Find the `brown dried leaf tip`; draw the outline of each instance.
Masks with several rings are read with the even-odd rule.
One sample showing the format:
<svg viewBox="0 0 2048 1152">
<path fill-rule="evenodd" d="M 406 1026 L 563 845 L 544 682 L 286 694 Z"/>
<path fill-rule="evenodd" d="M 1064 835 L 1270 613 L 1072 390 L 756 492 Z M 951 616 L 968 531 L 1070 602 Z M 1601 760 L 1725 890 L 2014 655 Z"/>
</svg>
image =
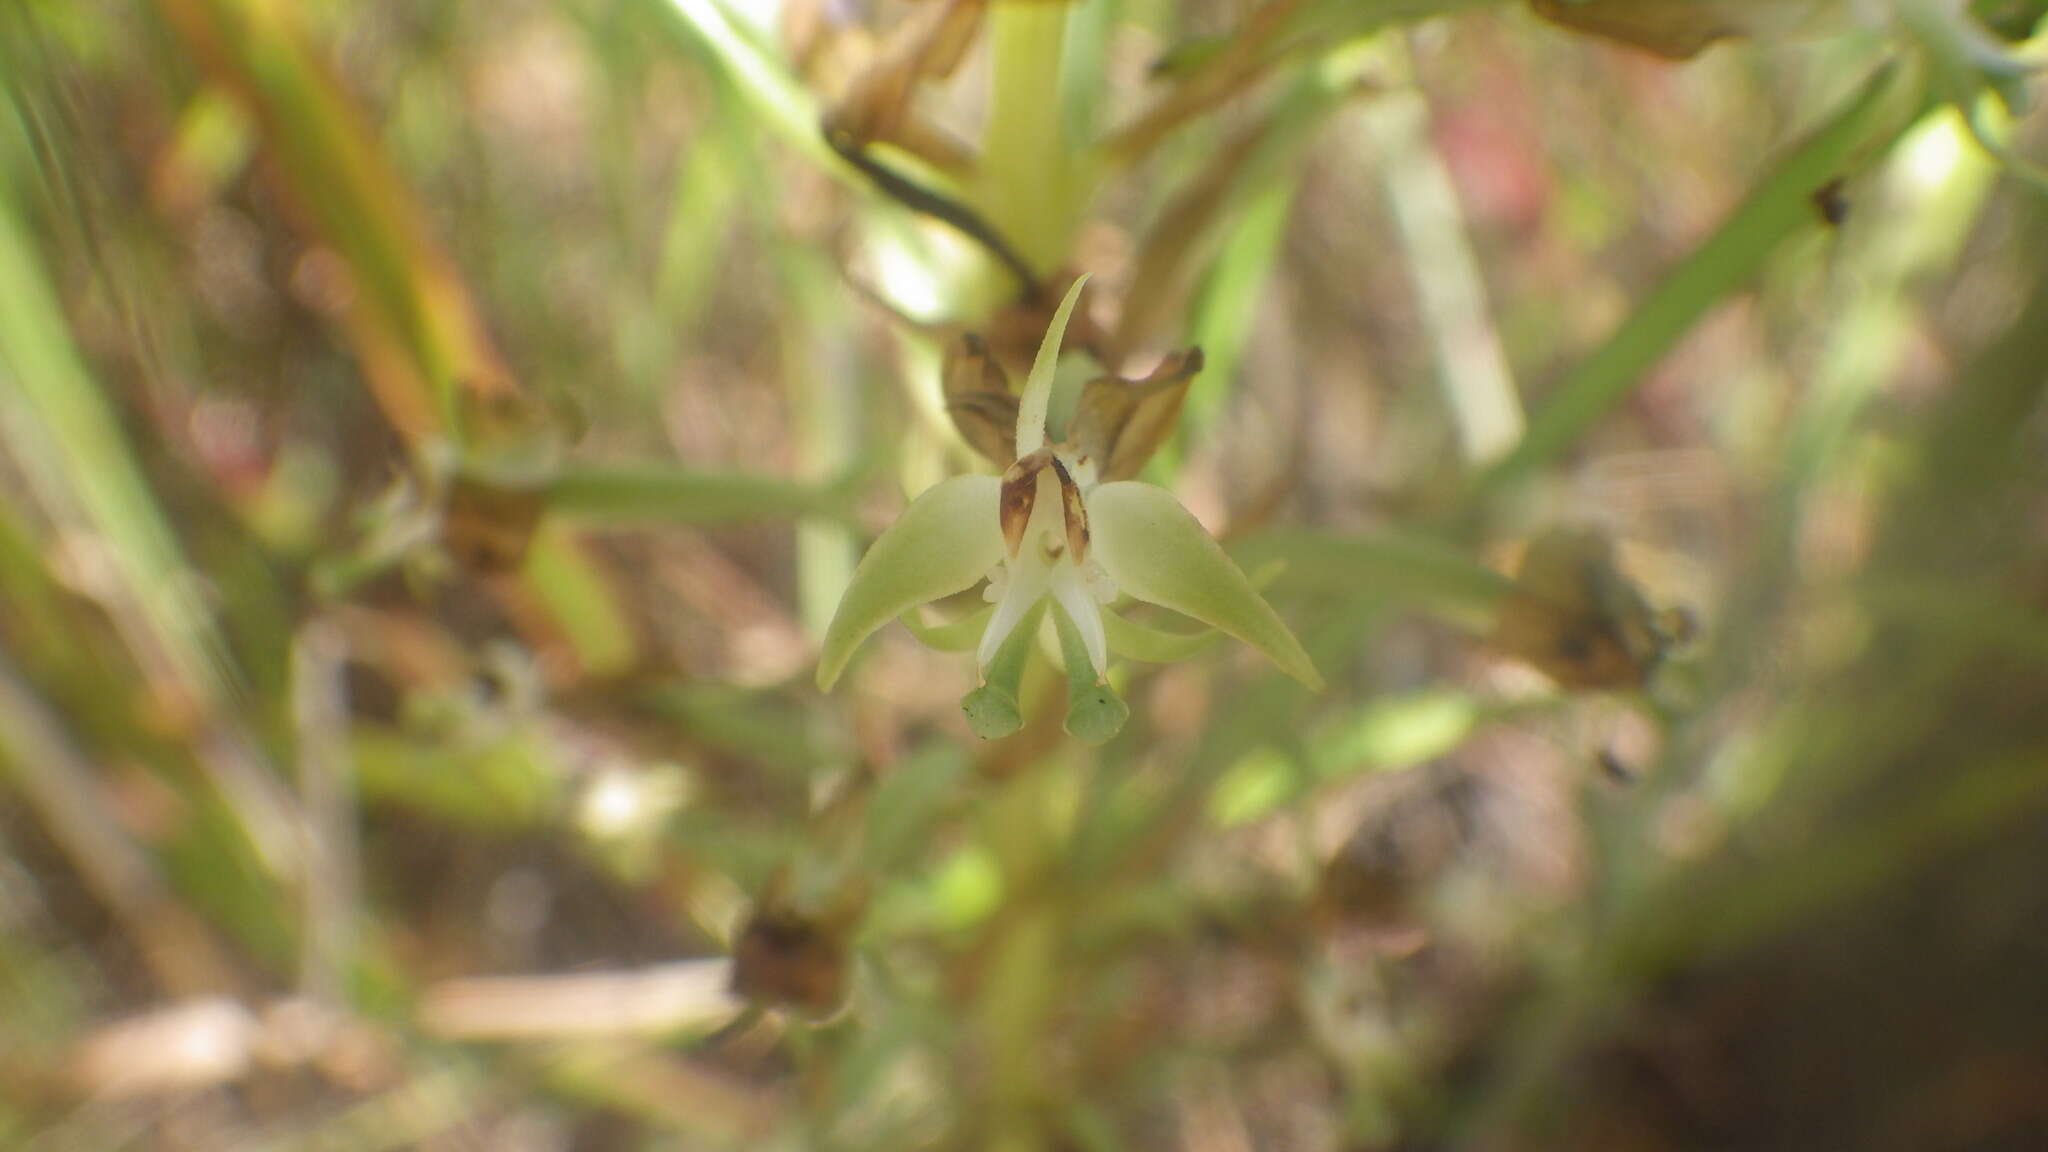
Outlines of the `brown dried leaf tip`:
<svg viewBox="0 0 2048 1152">
<path fill-rule="evenodd" d="M 1636 584 L 1619 568 L 1612 539 L 1595 529 L 1572 528 L 1549 530 L 1529 545 L 1514 588 L 1503 604 L 1490 642 L 1498 649 L 1536 667 L 1566 690 L 1604 690 L 1642 687 L 1668 650 L 1687 639 L 1691 626 L 1684 613 L 1653 611 Z"/>
</svg>

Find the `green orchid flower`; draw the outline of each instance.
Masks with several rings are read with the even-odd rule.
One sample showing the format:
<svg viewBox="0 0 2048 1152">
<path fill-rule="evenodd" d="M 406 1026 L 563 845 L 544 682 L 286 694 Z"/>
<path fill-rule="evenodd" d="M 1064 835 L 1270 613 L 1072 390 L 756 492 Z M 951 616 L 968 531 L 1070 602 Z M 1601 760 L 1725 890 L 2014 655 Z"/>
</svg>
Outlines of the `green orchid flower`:
<svg viewBox="0 0 2048 1152">
<path fill-rule="evenodd" d="M 1097 461 L 1069 444 L 1048 442 L 1046 423 L 1059 347 L 1085 279 L 1074 284 L 1054 315 L 1018 401 L 1014 460 L 1001 475 L 966 475 L 943 481 L 916 498 L 872 546 L 858 566 L 824 637 L 816 678 L 829 690 L 864 639 L 898 616 L 936 647 L 973 645 L 984 686 L 964 701 L 971 721 L 984 737 L 1016 730 L 1014 688 L 1028 640 L 1049 608 L 1061 638 L 1070 684 L 1069 733 L 1103 739 L 1121 725 L 1124 710 L 1106 685 L 1110 650 L 1145 659 L 1179 658 L 1199 648 L 1195 637 L 1145 628 L 1107 611 L 1122 594 L 1178 612 L 1248 644 L 1304 685 L 1320 690 L 1321 679 L 1300 643 L 1220 546 L 1170 492 L 1135 480 L 1100 481 Z M 966 590 L 985 580 L 990 610 L 960 623 L 980 632 L 969 641 L 960 625 L 929 629 L 917 624 L 915 608 Z"/>
</svg>

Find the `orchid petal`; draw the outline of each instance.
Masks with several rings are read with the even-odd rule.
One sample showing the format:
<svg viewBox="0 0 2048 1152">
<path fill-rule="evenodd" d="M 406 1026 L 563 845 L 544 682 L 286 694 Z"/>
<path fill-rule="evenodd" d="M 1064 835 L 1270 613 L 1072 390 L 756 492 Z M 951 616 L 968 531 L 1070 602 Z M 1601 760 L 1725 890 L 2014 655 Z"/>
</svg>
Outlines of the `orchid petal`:
<svg viewBox="0 0 2048 1152">
<path fill-rule="evenodd" d="M 985 669 L 1028 611 L 1039 603 L 1047 590 L 1048 566 L 1034 547 L 1027 547 L 1007 566 L 1008 580 L 977 650 L 977 664 Z"/>
<path fill-rule="evenodd" d="M 1101 609 L 1073 564 L 1061 564 L 1055 568 L 1050 583 L 1052 595 L 1074 625 L 1082 641 L 1094 674 L 1099 680 L 1107 671 L 1107 648 Z"/>
<path fill-rule="evenodd" d="M 1312 662 L 1292 633 L 1200 523 L 1166 490 L 1135 480 L 1098 485 L 1087 497 L 1095 558 L 1123 590 L 1136 598 L 1174 610 L 1223 631 L 1262 653 L 1289 675 L 1316 691 L 1323 683 Z"/>
<path fill-rule="evenodd" d="M 1060 348 L 1070 316 L 1088 279 L 1085 274 L 1077 278 L 1058 307 L 1037 352 L 1019 402 L 1015 440 L 1016 455 L 1021 459 L 1037 451 L 1045 442 L 1047 417 Z"/>
<path fill-rule="evenodd" d="M 1022 675 L 1029 656 L 1033 638 L 1045 613 L 1042 601 L 1030 607 L 1009 638 L 1002 643 L 986 666 L 984 682 L 962 699 L 961 705 L 970 729 L 983 739 L 999 739 L 1013 734 L 1024 726 L 1020 700 Z"/>
<path fill-rule="evenodd" d="M 818 686 L 827 690 L 837 680 L 856 649 L 874 631 L 912 607 L 957 593 L 979 582 L 1004 555 L 997 510 L 1001 482 L 992 475 L 967 475 L 943 481 L 920 495 L 874 543 L 855 570 L 822 642 L 817 675 Z"/>
<path fill-rule="evenodd" d="M 1105 679 L 1092 675 L 1083 665 L 1088 658 L 1080 627 L 1063 607 L 1056 607 L 1052 614 L 1065 665 L 1068 684 L 1068 712 L 1063 727 L 1068 734 L 1088 744 L 1100 744 L 1115 736 L 1123 727 L 1129 716 L 1129 709 Z M 1099 615 L 1091 603 L 1090 615 Z"/>
</svg>

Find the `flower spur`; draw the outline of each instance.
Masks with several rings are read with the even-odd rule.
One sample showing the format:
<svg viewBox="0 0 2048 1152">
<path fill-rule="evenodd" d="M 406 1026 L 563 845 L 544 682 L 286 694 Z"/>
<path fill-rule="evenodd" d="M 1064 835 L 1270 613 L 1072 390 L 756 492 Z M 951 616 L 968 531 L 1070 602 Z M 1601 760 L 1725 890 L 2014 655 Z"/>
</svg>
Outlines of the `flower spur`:
<svg viewBox="0 0 2048 1152">
<path fill-rule="evenodd" d="M 1178 612 L 1248 644 L 1300 682 L 1318 690 L 1322 683 L 1311 661 L 1286 626 L 1197 520 L 1166 489 L 1134 480 L 1100 481 L 1097 462 L 1073 445 L 1048 443 L 1046 424 L 1058 352 L 1085 277 L 1073 285 L 1052 319 L 1017 405 L 1014 460 L 1000 477 L 977 474 L 944 480 L 915 499 L 864 555 L 825 634 L 816 677 L 829 690 L 862 642 L 888 621 L 935 601 L 989 581 L 985 596 L 993 605 L 974 645 L 984 687 L 964 701 L 977 732 L 990 737 L 1016 728 L 1014 692 L 1029 634 L 1050 605 L 1069 668 L 1069 732 L 1105 737 L 1120 726 L 1125 710 L 1106 689 L 1109 650 L 1155 660 L 1192 649 L 1180 636 L 1152 631 L 1106 612 L 1119 593 Z M 938 630 L 918 629 L 931 641 Z"/>
</svg>

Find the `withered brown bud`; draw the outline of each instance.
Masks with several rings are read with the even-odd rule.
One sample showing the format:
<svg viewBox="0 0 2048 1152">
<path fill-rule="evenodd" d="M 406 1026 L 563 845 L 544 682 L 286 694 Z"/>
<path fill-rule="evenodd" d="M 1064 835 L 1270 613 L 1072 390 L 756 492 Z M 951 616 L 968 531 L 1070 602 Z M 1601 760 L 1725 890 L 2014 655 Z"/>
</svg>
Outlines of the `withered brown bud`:
<svg viewBox="0 0 2048 1152">
<path fill-rule="evenodd" d="M 1592 529 L 1557 529 L 1531 542 L 1512 589 L 1502 606 L 1491 640 L 1495 647 L 1530 664 L 1567 689 L 1596 690 L 1641 687 L 1668 649 L 1685 637 L 1680 615 L 1653 611 L 1636 584 L 1620 569 L 1610 537 Z"/>
<path fill-rule="evenodd" d="M 787 910 L 760 909 L 746 924 L 735 943 L 732 972 L 732 992 L 760 1005 L 791 1009 L 814 1019 L 833 1015 L 845 1004 L 851 967 L 843 929 Z"/>
<path fill-rule="evenodd" d="M 544 507 L 544 488 L 536 483 L 494 481 L 470 475 L 457 475 L 451 483 L 442 515 L 442 542 L 458 562 L 476 571 L 494 575 L 518 568 L 523 561 Z"/>
</svg>

